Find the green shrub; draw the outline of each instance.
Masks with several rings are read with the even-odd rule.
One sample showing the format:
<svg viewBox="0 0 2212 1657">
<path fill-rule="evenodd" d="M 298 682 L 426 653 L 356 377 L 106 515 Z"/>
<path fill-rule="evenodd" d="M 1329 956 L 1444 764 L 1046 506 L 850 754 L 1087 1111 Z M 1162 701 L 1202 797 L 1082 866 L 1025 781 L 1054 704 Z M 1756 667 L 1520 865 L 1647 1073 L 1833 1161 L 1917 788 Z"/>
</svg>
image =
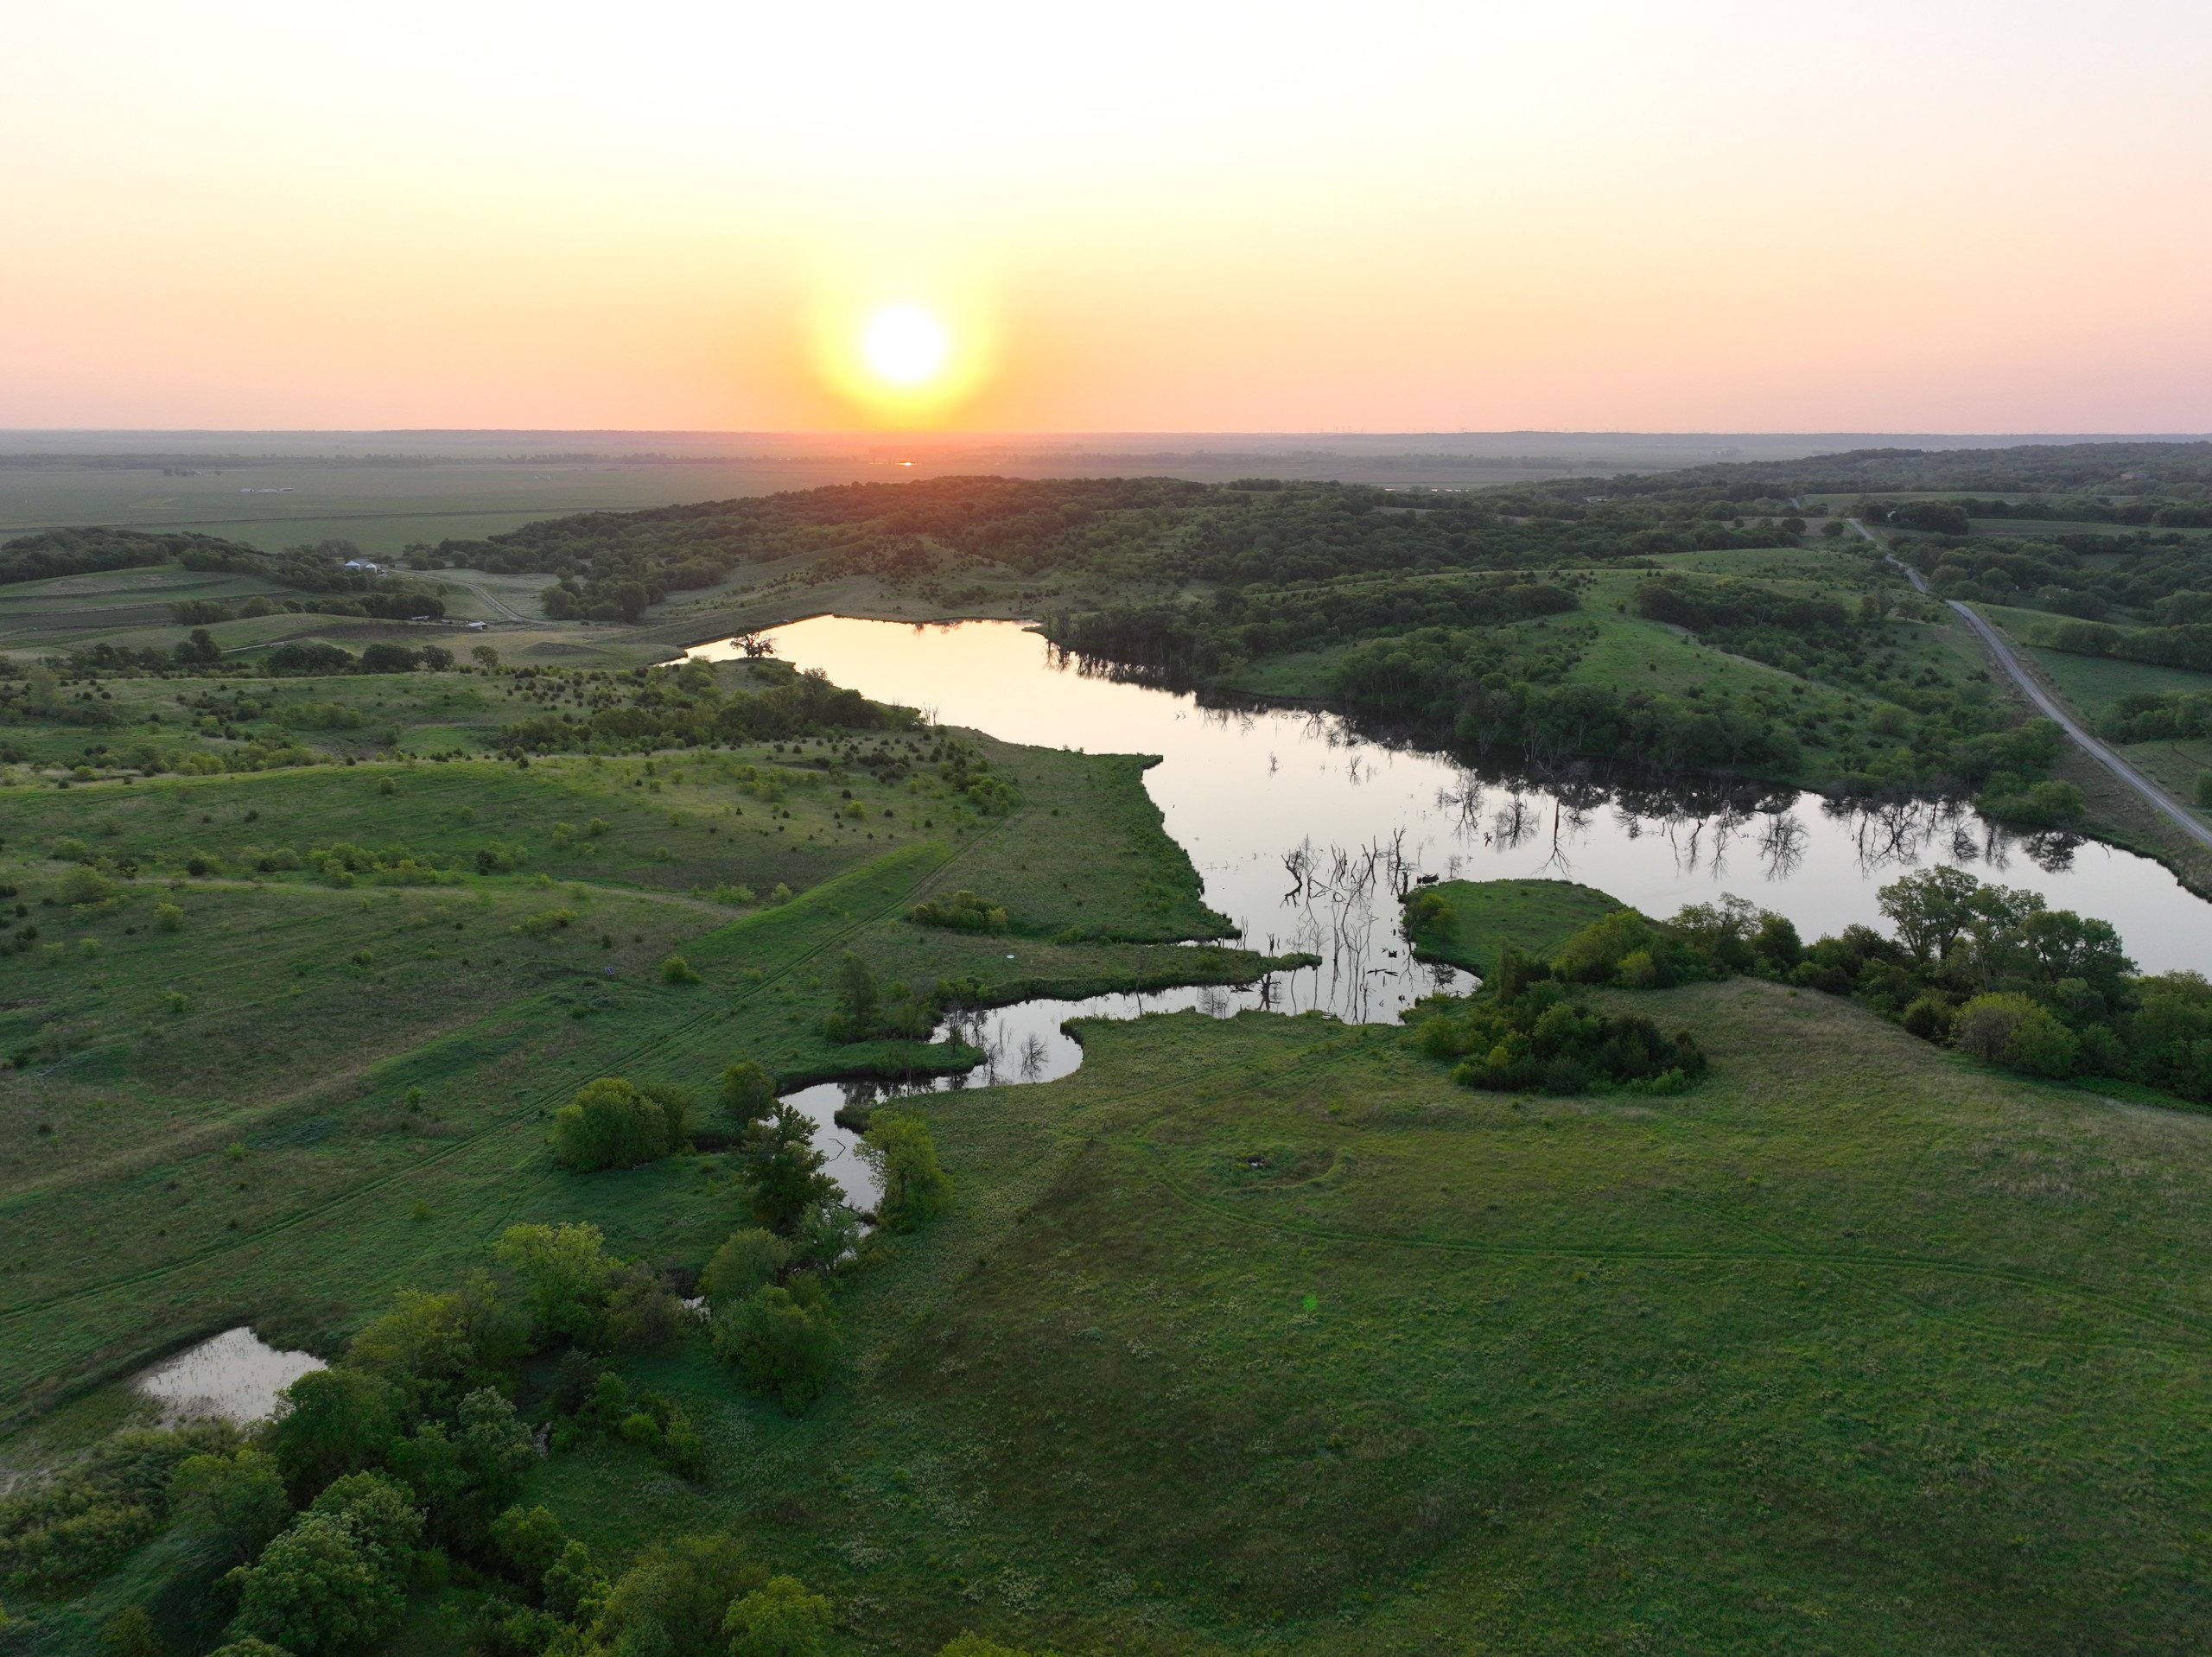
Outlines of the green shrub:
<svg viewBox="0 0 2212 1657">
<path fill-rule="evenodd" d="M 721 1628 L 730 1638 L 730 1657 L 822 1657 L 829 1650 L 833 1622 L 831 1603 L 826 1597 L 809 1592 L 797 1578 L 777 1575 L 753 1592 L 731 1603 Z"/>
<path fill-rule="evenodd" d="M 1460 1057 L 1454 1078 L 1469 1087 L 1499 1091 L 1535 1089 L 1567 1095 L 1599 1084 L 1638 1091 L 1675 1091 L 1703 1074 L 1707 1061 L 1688 1032 L 1668 1038 L 1649 1020 L 1636 1015 L 1610 1019 L 1569 1000 L 1555 981 L 1541 981 L 1520 986 L 1510 998 L 1502 988 L 1457 1004 L 1444 1003 L 1418 1027 L 1417 1042 L 1432 1057 Z M 1679 1080 L 1662 1081 L 1674 1072 Z"/>
<path fill-rule="evenodd" d="M 776 1098 L 776 1083 L 772 1073 L 755 1061 L 746 1058 L 727 1067 L 721 1076 L 721 1102 L 734 1127 L 741 1131 L 771 1114 Z"/>
<path fill-rule="evenodd" d="M 626 1080 L 609 1077 L 588 1084 L 556 1114 L 551 1132 L 556 1155 L 568 1167 L 584 1171 L 639 1165 L 667 1154 L 684 1143 L 686 1112 L 681 1095 L 664 1089 L 640 1089 Z"/>
<path fill-rule="evenodd" d="M 713 1338 L 716 1353 L 734 1366 L 749 1388 L 776 1396 L 788 1415 L 801 1415 L 823 1392 L 841 1355 L 842 1345 L 833 1315 L 819 1289 L 796 1297 L 791 1289 L 772 1284 L 715 1317 Z"/>
<path fill-rule="evenodd" d="M 671 985 L 688 985 L 702 981 L 701 975 L 690 967 L 681 955 L 671 954 L 662 962 L 659 975 L 663 982 Z"/>
<path fill-rule="evenodd" d="M 209 1422 L 171 1432 L 127 1432 L 110 1439 L 64 1474 L 0 1501 L 0 1579 L 13 1587 L 44 1592 L 102 1572 L 156 1531 L 168 1516 L 172 1482 L 178 1469 L 194 1456 L 229 1454 L 236 1446 L 236 1432 L 225 1424 Z"/>
<path fill-rule="evenodd" d="M 2026 994 L 2002 992 L 1975 997 L 1960 1008 L 1952 1023 L 1953 1044 L 1979 1058 L 2031 1075 L 2061 1078 L 2074 1073 L 2080 1061 L 2080 1043 L 2050 1012 Z"/>
<path fill-rule="evenodd" d="M 858 1153 L 876 1174 L 882 1192 L 878 1212 L 884 1225 L 905 1230 L 934 1217 L 951 1205 L 952 1184 L 940 1166 L 924 1118 L 915 1112 L 885 1108 L 873 1112 Z"/>
<path fill-rule="evenodd" d="M 114 885 L 95 869 L 88 865 L 79 864 L 66 872 L 56 893 L 61 903 L 73 906 L 83 906 L 104 902 L 114 894 Z"/>
<path fill-rule="evenodd" d="M 931 898 L 907 911 L 907 919 L 914 924 L 971 933 L 984 934 L 1005 932 L 1008 924 L 1007 910 L 987 902 L 972 891 L 963 889 L 946 898 Z"/>
<path fill-rule="evenodd" d="M 162 931 L 173 933 L 181 930 L 187 913 L 180 905 L 164 901 L 156 904 L 154 912 L 156 924 Z"/>
<path fill-rule="evenodd" d="M 747 1228 L 733 1234 L 715 1253 L 702 1270 L 699 1281 L 700 1292 L 716 1307 L 745 1300 L 775 1280 L 791 1257 L 791 1244 L 763 1228 Z"/>
</svg>

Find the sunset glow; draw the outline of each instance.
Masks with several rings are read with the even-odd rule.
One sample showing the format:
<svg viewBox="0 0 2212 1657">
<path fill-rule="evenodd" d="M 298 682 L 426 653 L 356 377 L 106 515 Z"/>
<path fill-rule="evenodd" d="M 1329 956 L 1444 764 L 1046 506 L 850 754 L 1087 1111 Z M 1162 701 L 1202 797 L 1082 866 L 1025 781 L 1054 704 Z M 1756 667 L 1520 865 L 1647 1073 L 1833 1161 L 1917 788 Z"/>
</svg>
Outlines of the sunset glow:
<svg viewBox="0 0 2212 1657">
<path fill-rule="evenodd" d="M 1853 9 L 1717 0 L 1541 8 L 1385 0 L 1369 9 L 1133 3 L 1111 22 L 984 0 L 945 8 L 747 9 L 661 0 L 622 30 L 579 4 L 395 1 L 367 30 L 346 13 L 258 0 L 89 0 L 27 10 L 11 29 L 0 174 L 0 426 L 506 425 L 782 429 L 915 424 L 993 429 L 1437 429 L 2190 430 L 2212 426 L 2212 220 L 2184 206 L 2212 195 L 2212 134 L 2196 79 L 2212 54 L 2212 7 L 2117 0 L 2089 28 L 2061 0 L 1873 0 Z"/>
<path fill-rule="evenodd" d="M 871 367 L 884 379 L 898 386 L 909 388 L 923 384 L 938 374 L 945 361 L 947 342 L 943 327 L 927 311 L 912 305 L 896 305 L 885 308 L 869 321 L 861 346 Z"/>
</svg>

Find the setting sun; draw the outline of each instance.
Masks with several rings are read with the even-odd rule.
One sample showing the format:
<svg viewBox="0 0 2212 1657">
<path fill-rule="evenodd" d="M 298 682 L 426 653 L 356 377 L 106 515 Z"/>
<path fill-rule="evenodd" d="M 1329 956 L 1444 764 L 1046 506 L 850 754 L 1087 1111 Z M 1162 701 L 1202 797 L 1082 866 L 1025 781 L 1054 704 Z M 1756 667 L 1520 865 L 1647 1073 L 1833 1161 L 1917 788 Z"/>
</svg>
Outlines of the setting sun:
<svg viewBox="0 0 2212 1657">
<path fill-rule="evenodd" d="M 902 387 L 918 387 L 934 377 L 944 365 L 948 344 L 944 328 L 933 315 L 918 306 L 903 304 L 887 308 L 872 317 L 862 338 L 862 351 L 872 370 L 883 379 Z"/>
</svg>

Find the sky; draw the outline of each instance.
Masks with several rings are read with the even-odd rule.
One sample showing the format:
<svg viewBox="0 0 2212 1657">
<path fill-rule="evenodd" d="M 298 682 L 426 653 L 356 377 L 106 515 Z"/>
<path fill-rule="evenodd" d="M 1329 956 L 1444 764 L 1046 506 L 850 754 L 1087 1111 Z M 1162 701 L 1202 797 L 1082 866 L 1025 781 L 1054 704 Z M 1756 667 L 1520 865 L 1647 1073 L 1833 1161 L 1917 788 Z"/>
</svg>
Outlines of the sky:
<svg viewBox="0 0 2212 1657">
<path fill-rule="evenodd" d="M 627 2 L 624 4 L 78 0 L 11 8 L 0 29 L 0 427 L 1110 430 L 2197 431 L 2212 429 L 2212 7 L 2172 0 L 1592 0 L 1045 5 Z M 903 386 L 870 365 L 868 331 L 892 310 L 939 329 L 933 372 Z"/>
</svg>

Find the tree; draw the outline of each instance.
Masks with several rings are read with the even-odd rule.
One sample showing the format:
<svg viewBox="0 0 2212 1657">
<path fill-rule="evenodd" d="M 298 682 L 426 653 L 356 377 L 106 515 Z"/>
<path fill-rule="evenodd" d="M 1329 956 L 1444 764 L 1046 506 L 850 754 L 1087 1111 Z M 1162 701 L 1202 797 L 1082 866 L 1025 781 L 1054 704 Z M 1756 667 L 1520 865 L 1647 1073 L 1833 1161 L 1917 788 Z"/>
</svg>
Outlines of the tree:
<svg viewBox="0 0 2212 1657">
<path fill-rule="evenodd" d="M 416 654 L 424 670 L 446 671 L 453 666 L 454 659 L 452 652 L 439 646 L 430 645 L 422 647 Z"/>
<path fill-rule="evenodd" d="M 831 1604 L 826 1597 L 810 1593 L 796 1578 L 776 1575 L 751 1593 L 731 1603 L 723 1623 L 723 1631 L 731 1636 L 730 1657 L 823 1657 L 833 1625 Z"/>
<path fill-rule="evenodd" d="M 653 1544 L 607 1590 L 591 1628 L 593 1647 L 615 1653 L 654 1654 L 654 1657 L 726 1657 L 728 1648 L 721 1626 L 730 1603 L 760 1586 L 768 1573 L 746 1558 L 741 1544 L 727 1535 L 685 1535 Z"/>
<path fill-rule="evenodd" d="M 488 1538 L 493 1514 L 511 1501 L 537 1454 L 528 1427 L 516 1418 L 512 1403 L 496 1390 L 483 1388 L 462 1399 L 453 1430 L 435 1422 L 423 1424 L 410 1437 L 394 1444 L 388 1458 L 393 1471 L 404 1479 L 428 1508 L 434 1531 L 442 1540 L 469 1550 L 481 1546 Z"/>
<path fill-rule="evenodd" d="M 304 1374 L 286 1389 L 283 1410 L 264 1431 L 265 1442 L 276 1458 L 290 1490 L 302 1497 L 342 1476 L 379 1462 L 402 1426 L 402 1400 L 396 1388 L 382 1379 L 346 1364 Z"/>
<path fill-rule="evenodd" d="M 493 1555 L 518 1581 L 533 1585 L 538 1584 L 560 1558 L 569 1541 L 558 1519 L 543 1505 L 528 1509 L 514 1505 L 501 1513 L 491 1526 L 489 1535 Z"/>
<path fill-rule="evenodd" d="M 174 657 L 181 666 L 212 666 L 221 663 L 223 652 L 204 627 L 194 627 L 187 639 L 175 647 Z"/>
<path fill-rule="evenodd" d="M 390 1632 L 404 1614 L 404 1582 L 423 1522 L 397 1485 L 375 1475 L 357 1474 L 336 1481 L 265 1548 L 254 1565 L 236 1567 L 223 1580 L 237 1597 L 238 1612 L 227 1632 L 231 1638 L 259 1638 L 307 1657 L 367 1644 Z"/>
<path fill-rule="evenodd" d="M 826 1387 L 842 1349 L 834 1317 L 819 1292 L 802 1298 L 785 1287 L 768 1285 L 728 1310 L 715 1312 L 713 1339 L 717 1354 L 737 1367 L 747 1384 L 755 1390 L 776 1395 L 789 1415 L 802 1414 Z"/>
<path fill-rule="evenodd" d="M 838 968 L 836 991 L 836 1011 L 833 1020 L 842 1029 L 854 1033 L 832 1038 L 854 1041 L 872 1034 L 878 1019 L 880 994 L 872 968 L 854 951 L 843 952 Z"/>
<path fill-rule="evenodd" d="M 403 644 L 380 642 L 369 644 L 362 651 L 358 670 L 364 674 L 391 674 L 411 672 L 416 669 L 417 658 L 413 650 Z"/>
<path fill-rule="evenodd" d="M 393 1307 L 359 1330 L 347 1348 L 346 1367 L 378 1375 L 395 1385 L 417 1412 L 446 1408 L 461 1394 L 495 1381 L 529 1349 L 527 1335 L 488 1273 L 479 1271 L 457 1290 L 435 1293 L 407 1289 L 396 1293 Z"/>
<path fill-rule="evenodd" d="M 775 1231 L 788 1234 L 810 1209 L 834 1198 L 838 1190 L 835 1181 L 821 1171 L 825 1159 L 812 1144 L 813 1125 L 803 1113 L 786 1102 L 775 1103 L 767 1120 L 754 1128 L 737 1149 L 737 1162 L 752 1190 L 753 1216 Z"/>
<path fill-rule="evenodd" d="M 776 1279 L 791 1257 L 791 1245 L 765 1228 L 749 1228 L 734 1233 L 712 1255 L 700 1275 L 700 1290 L 715 1306 L 741 1301 Z"/>
<path fill-rule="evenodd" d="M 1973 901 L 1981 885 L 1973 875 L 1950 866 L 1939 865 L 1908 876 L 1879 890 L 1877 905 L 1897 928 L 1899 941 L 1920 960 L 1946 958 L 1974 919 Z"/>
<path fill-rule="evenodd" d="M 2079 1040 L 2033 999 L 2018 993 L 2003 992 L 1975 997 L 1960 1009 L 1952 1024 L 1953 1044 L 1974 1057 L 2031 1075 L 2061 1077 L 2072 1074 L 2080 1061 Z"/>
<path fill-rule="evenodd" d="M 102 1626 L 100 1648 L 103 1657 L 167 1657 L 170 1648 L 157 1630 L 149 1612 L 143 1607 L 134 1605 L 124 1608 L 109 1617 Z"/>
<path fill-rule="evenodd" d="M 292 1512 L 281 1467 L 274 1456 L 248 1445 L 229 1453 L 194 1455 L 180 1465 L 170 1483 L 172 1509 L 181 1527 L 235 1564 L 251 1559 L 283 1526 Z"/>
<path fill-rule="evenodd" d="M 933 1218 L 951 1204 L 952 1184 L 940 1166 L 924 1118 L 918 1112 L 880 1108 L 872 1114 L 859 1152 L 876 1175 L 881 1189 L 879 1213 L 883 1224 L 905 1230 Z"/>
<path fill-rule="evenodd" d="M 499 653 L 495 648 L 487 644 L 477 644 L 471 649 L 470 654 L 474 661 L 480 667 L 487 670 L 497 667 L 500 662 Z"/>
<path fill-rule="evenodd" d="M 589 1083 L 555 1114 L 552 1133 L 556 1158 L 568 1166 L 583 1171 L 639 1165 L 664 1156 L 682 1142 L 683 1126 L 681 1108 L 671 1113 L 667 1100 L 639 1089 L 622 1078 L 608 1077 Z"/>
<path fill-rule="evenodd" d="M 610 1584 L 593 1562 L 586 1544 L 572 1539 L 565 1543 L 559 1555 L 543 1574 L 541 1584 L 547 1608 L 562 1617 L 582 1622 L 594 1617 L 609 1592 Z"/>
<path fill-rule="evenodd" d="M 605 1251 L 603 1233 L 589 1223 L 552 1225 L 537 1223 L 509 1227 L 494 1247 L 494 1257 L 519 1278 L 526 1299 L 534 1340 L 541 1343 L 549 1336 L 588 1343 L 598 1335 L 619 1263 Z"/>
<path fill-rule="evenodd" d="M 728 1066 L 721 1074 L 720 1099 L 734 1127 L 740 1133 L 770 1115 L 777 1097 L 774 1075 L 756 1061 L 744 1058 Z"/>
</svg>

